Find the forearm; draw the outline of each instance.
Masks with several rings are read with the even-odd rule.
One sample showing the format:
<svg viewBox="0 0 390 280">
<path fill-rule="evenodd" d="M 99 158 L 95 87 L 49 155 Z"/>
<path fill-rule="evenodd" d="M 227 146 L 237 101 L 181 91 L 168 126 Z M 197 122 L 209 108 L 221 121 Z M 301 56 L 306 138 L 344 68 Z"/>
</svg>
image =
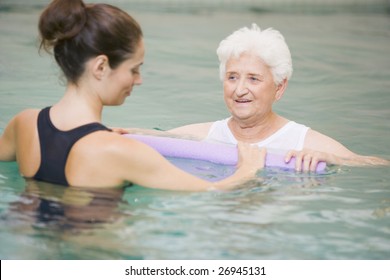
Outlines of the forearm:
<svg viewBox="0 0 390 280">
<path fill-rule="evenodd" d="M 324 154 L 320 155 L 328 164 L 342 165 L 351 166 L 363 166 L 386 165 L 390 165 L 389 161 L 382 158 L 371 156 L 365 156 L 354 153 L 339 142 L 329 137 L 318 132 L 313 130 L 309 130 L 306 137 L 305 142 L 305 149 L 321 152 Z"/>
<path fill-rule="evenodd" d="M 388 160 L 381 158 L 372 156 L 352 155 L 354 156 L 344 157 L 340 157 L 334 156 L 334 159 L 329 161 L 330 164 L 344 165 L 347 166 L 386 166 L 390 165 L 390 163 Z"/>
<path fill-rule="evenodd" d="M 152 129 L 138 128 L 120 128 L 114 127 L 116 128 L 110 128 L 115 132 L 121 134 L 128 134 L 147 135 L 164 137 L 173 137 L 176 135 L 175 134 L 165 131 Z"/>
<path fill-rule="evenodd" d="M 257 180 L 256 176 L 256 172 L 264 167 L 265 157 L 266 152 L 264 148 L 261 152 L 256 146 L 252 147 L 248 144 L 239 143 L 239 161 L 236 171 L 229 177 L 217 182 L 209 182 L 186 172 L 178 168 L 168 161 L 162 156 L 148 146 L 137 141 L 129 141 L 129 152 L 131 151 L 131 157 L 124 157 L 125 161 L 118 165 L 122 171 L 127 181 L 147 187 L 180 191 L 197 191 L 220 190 L 229 190 L 240 187 L 243 183 L 252 179 Z"/>
<path fill-rule="evenodd" d="M 197 137 L 190 135 L 182 134 L 169 131 L 156 130 L 140 128 L 110 128 L 115 132 L 121 134 L 126 134 L 145 135 L 161 137 L 165 137 L 176 138 L 194 140 L 203 140 L 198 137 Z"/>
<path fill-rule="evenodd" d="M 261 182 L 262 178 L 256 176 L 256 174 L 258 170 L 251 168 L 253 169 L 237 169 L 235 173 L 229 177 L 223 180 L 216 182 L 211 185 L 210 186 L 208 190 L 231 190 L 236 189 L 242 187 L 246 185 L 247 187 L 249 182 Z"/>
</svg>

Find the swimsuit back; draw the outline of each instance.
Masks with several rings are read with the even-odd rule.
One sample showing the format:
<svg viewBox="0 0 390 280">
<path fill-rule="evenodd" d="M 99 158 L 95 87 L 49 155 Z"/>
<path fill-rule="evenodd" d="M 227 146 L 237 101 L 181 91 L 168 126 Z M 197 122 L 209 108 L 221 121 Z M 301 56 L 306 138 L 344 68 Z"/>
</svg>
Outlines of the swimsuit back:
<svg viewBox="0 0 390 280">
<path fill-rule="evenodd" d="M 34 176 L 34 179 L 51 183 L 65 185 L 69 185 L 65 173 L 65 168 L 68 156 L 72 147 L 78 140 L 87 135 L 94 132 L 104 130 L 109 131 L 111 130 L 99 123 L 91 123 L 66 131 L 62 131 L 56 128 L 51 121 L 49 113 L 50 111 L 50 106 L 40 111 L 38 118 L 38 130 L 41 154 L 41 161 L 40 166 L 37 172 Z"/>
</svg>

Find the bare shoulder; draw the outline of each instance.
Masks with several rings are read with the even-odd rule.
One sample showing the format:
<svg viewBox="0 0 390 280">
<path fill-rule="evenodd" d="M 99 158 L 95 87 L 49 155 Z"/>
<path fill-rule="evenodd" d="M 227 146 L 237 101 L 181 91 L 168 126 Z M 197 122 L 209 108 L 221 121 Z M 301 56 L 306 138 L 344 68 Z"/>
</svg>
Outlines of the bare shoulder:
<svg viewBox="0 0 390 280">
<path fill-rule="evenodd" d="M 19 119 L 23 120 L 26 119 L 30 119 L 34 117 L 37 117 L 40 111 L 40 109 L 25 109 L 16 115 L 16 118 Z"/>
<path fill-rule="evenodd" d="M 14 123 L 15 121 L 20 122 L 27 121 L 33 119 L 37 117 L 40 110 L 38 109 L 26 109 L 22 111 L 13 116 L 11 120 L 10 119 L 10 123 Z"/>
<path fill-rule="evenodd" d="M 175 128 L 168 131 L 169 132 L 176 135 L 183 136 L 190 136 L 198 139 L 202 139 L 206 138 L 211 127 L 213 123 L 214 122 L 207 122 L 205 123 L 200 123 L 187 125 Z"/>
<path fill-rule="evenodd" d="M 39 109 L 27 109 L 25 110 L 20 112 L 11 119 L 7 125 L 6 130 L 6 131 L 14 133 L 25 132 L 32 131 L 30 130 L 34 129 L 39 111 Z"/>
<path fill-rule="evenodd" d="M 22 111 L 15 116 L 14 119 L 17 123 L 19 125 L 25 125 L 30 126 L 31 123 L 36 123 L 37 118 L 40 111 L 40 109 L 26 109 Z"/>
<path fill-rule="evenodd" d="M 19 145 L 22 149 L 28 147 L 33 141 L 31 137 L 31 133 L 35 128 L 36 118 L 38 110 L 29 109 L 19 113 L 11 119 L 5 128 L 4 132 L 0 136 L 0 161 L 16 161 L 17 146 Z"/>
<path fill-rule="evenodd" d="M 330 137 L 315 130 L 309 129 L 307 133 L 305 141 L 304 148 L 309 149 L 315 150 L 328 153 L 335 154 L 339 156 L 350 156 L 354 155 L 354 153 L 348 149 L 342 144 L 336 140 Z"/>
<path fill-rule="evenodd" d="M 144 154 L 150 149 L 147 145 L 135 140 L 116 133 L 105 131 L 99 131 L 85 137 L 79 141 L 81 145 L 80 146 L 84 153 L 90 153 L 90 157 L 98 156 L 118 160 L 136 160 L 136 156 L 139 154 Z"/>
<path fill-rule="evenodd" d="M 67 176 L 70 184 L 88 186 L 117 186 L 121 185 L 125 182 L 135 182 L 141 172 L 141 168 L 147 166 L 147 163 L 159 162 L 155 159 L 160 155 L 147 145 L 137 141 L 109 131 L 97 131 L 82 138 L 74 145 L 69 155 L 67 163 Z"/>
</svg>

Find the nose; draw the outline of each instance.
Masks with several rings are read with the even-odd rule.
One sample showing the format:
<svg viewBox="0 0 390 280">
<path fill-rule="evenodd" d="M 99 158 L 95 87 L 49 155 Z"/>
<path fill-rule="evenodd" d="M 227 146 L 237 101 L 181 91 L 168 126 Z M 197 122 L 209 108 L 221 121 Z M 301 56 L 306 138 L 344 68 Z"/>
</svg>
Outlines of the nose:
<svg viewBox="0 0 390 280">
<path fill-rule="evenodd" d="M 143 81 L 141 74 L 140 74 L 136 76 L 134 80 L 134 84 L 137 85 L 141 85 Z"/>
<path fill-rule="evenodd" d="M 241 78 L 241 80 L 240 78 L 237 84 L 237 88 L 236 86 L 235 92 L 237 96 L 243 96 L 247 94 L 248 92 L 249 94 L 249 90 L 246 83 L 246 80 Z"/>
</svg>

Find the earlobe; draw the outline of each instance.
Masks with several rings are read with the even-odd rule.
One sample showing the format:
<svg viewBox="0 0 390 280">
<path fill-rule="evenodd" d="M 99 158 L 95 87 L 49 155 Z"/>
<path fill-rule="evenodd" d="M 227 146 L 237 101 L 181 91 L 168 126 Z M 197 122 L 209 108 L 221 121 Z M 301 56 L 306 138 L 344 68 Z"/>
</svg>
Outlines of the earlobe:
<svg viewBox="0 0 390 280">
<path fill-rule="evenodd" d="M 286 80 L 285 78 L 277 87 L 275 95 L 275 101 L 277 101 L 281 99 L 284 93 L 286 88 L 287 88 L 288 82 L 287 78 Z"/>
<path fill-rule="evenodd" d="M 107 56 L 103 55 L 99 55 L 93 59 L 92 67 L 92 71 L 93 75 L 96 79 L 101 80 L 109 69 L 110 69 Z"/>
</svg>

